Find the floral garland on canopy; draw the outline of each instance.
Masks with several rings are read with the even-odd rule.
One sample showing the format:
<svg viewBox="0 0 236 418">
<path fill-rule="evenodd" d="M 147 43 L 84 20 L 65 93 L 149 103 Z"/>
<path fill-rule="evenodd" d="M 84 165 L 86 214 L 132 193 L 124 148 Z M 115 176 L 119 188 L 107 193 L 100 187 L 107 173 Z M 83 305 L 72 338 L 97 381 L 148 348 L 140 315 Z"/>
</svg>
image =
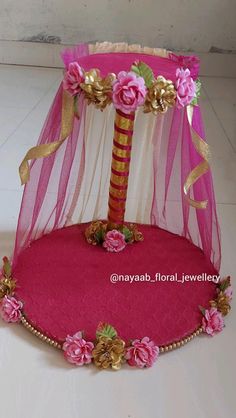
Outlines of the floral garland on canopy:
<svg viewBox="0 0 236 418">
<path fill-rule="evenodd" d="M 78 331 L 73 335 L 68 335 L 62 345 L 62 349 L 65 359 L 70 363 L 77 366 L 82 366 L 92 363 L 100 369 L 108 369 L 119 370 L 124 362 L 133 367 L 142 368 L 140 369 L 151 367 L 157 360 L 161 351 L 154 341 L 146 336 L 140 339 L 131 340 L 127 343 L 119 337 L 114 327 L 106 323 L 99 323 L 96 333 L 96 337 L 94 341 L 87 341 L 82 331 Z M 229 312 L 231 308 L 230 303 L 232 299 L 232 288 L 229 276 L 219 282 L 217 286 L 217 294 L 215 299 L 209 302 L 210 308 L 206 309 L 200 306 L 199 308 L 202 313 L 202 330 L 208 335 L 213 336 L 223 330 L 224 324 L 224 318 Z M 0 274 L 0 314 L 3 320 L 9 323 L 23 323 L 24 318 L 23 309 L 23 302 L 14 297 L 16 282 L 12 277 L 11 266 L 7 257 L 3 257 L 3 268 Z"/>
<path fill-rule="evenodd" d="M 64 89 L 77 100 L 78 95 L 83 92 L 89 104 L 92 103 L 100 110 L 104 110 L 106 106 L 113 102 L 115 108 L 127 114 L 135 111 L 138 107 L 142 106 L 145 113 L 151 112 L 155 114 L 160 113 L 164 113 L 171 107 L 175 105 L 180 109 L 191 104 L 196 105 L 200 94 L 201 83 L 198 79 L 194 81 L 188 68 L 181 67 L 176 70 L 176 82 L 166 79 L 161 75 L 155 78 L 152 70 L 148 65 L 143 62 L 137 61 L 132 65 L 130 72 L 120 71 L 117 76 L 112 73 L 102 78 L 98 69 L 92 69 L 87 72 L 75 61 L 70 63 L 64 75 L 63 84 Z"/>
</svg>

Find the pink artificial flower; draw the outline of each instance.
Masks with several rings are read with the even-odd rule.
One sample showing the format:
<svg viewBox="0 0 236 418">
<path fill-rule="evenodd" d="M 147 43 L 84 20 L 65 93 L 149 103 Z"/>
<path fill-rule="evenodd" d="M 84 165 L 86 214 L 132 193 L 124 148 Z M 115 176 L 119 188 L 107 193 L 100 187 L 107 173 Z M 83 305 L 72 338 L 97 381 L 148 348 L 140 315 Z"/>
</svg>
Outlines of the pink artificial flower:
<svg viewBox="0 0 236 418">
<path fill-rule="evenodd" d="M 204 332 L 212 336 L 221 331 L 223 331 L 222 330 L 224 326 L 224 322 L 222 314 L 215 308 L 211 307 L 213 308 L 207 309 L 205 311 L 204 316 L 202 319 L 202 324 Z"/>
<path fill-rule="evenodd" d="M 64 89 L 68 91 L 73 96 L 79 93 L 80 89 L 80 85 L 84 80 L 84 74 L 82 69 L 78 63 L 76 62 L 71 62 L 68 67 L 68 69 L 65 74 L 64 76 L 63 85 Z"/>
<path fill-rule="evenodd" d="M 66 340 L 63 345 L 64 355 L 67 361 L 73 364 L 80 366 L 91 363 L 92 359 L 92 351 L 95 345 L 91 342 L 86 341 L 82 336 L 82 332 L 78 332 L 72 336 L 67 336 Z"/>
<path fill-rule="evenodd" d="M 133 72 L 128 72 L 122 71 L 118 74 L 117 79 L 113 84 L 113 98 L 114 108 L 118 109 L 127 114 L 132 112 L 136 110 L 136 108 L 144 103 L 145 97 L 147 91 L 143 77 L 139 77 Z"/>
<path fill-rule="evenodd" d="M 231 285 L 229 285 L 224 292 L 224 293 L 227 297 L 230 302 L 232 299 L 233 293 L 233 289 Z"/>
<path fill-rule="evenodd" d="M 105 240 L 103 244 L 103 247 L 107 249 L 107 251 L 112 252 L 119 252 L 123 250 L 125 248 L 126 244 L 125 238 L 124 234 L 116 230 L 110 230 L 112 231 L 108 231 L 105 237 Z"/>
<path fill-rule="evenodd" d="M 21 310 L 23 306 L 23 304 L 21 301 L 17 301 L 14 297 L 6 296 L 2 299 L 0 307 L 0 313 L 3 320 L 10 323 L 15 323 L 20 321 L 21 314 Z"/>
<path fill-rule="evenodd" d="M 195 96 L 196 92 L 196 87 L 195 83 L 190 74 L 190 70 L 188 68 L 184 69 L 179 67 L 176 71 L 176 75 L 177 79 L 175 85 L 177 93 L 177 107 L 180 108 L 186 106 L 191 103 L 191 102 Z"/>
<path fill-rule="evenodd" d="M 156 344 L 152 341 L 151 341 L 149 337 L 145 337 L 140 340 L 137 339 L 133 341 L 131 346 L 126 349 L 126 352 L 125 357 L 127 361 L 130 366 L 136 366 L 140 368 L 149 367 L 151 367 L 157 359 L 159 354 L 159 347 L 155 345 Z"/>
</svg>

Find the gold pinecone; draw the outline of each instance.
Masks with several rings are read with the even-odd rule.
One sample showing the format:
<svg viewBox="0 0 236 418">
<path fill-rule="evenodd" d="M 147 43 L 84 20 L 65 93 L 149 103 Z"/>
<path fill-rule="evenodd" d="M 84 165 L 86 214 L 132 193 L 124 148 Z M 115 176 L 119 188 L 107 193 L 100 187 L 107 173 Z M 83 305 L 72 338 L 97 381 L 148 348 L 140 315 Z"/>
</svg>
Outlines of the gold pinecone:
<svg viewBox="0 0 236 418">
<path fill-rule="evenodd" d="M 85 82 L 80 84 L 81 89 L 84 91 L 86 99 L 87 99 L 89 104 L 93 103 L 97 109 L 103 110 L 107 105 L 111 103 L 112 99 L 112 84 L 116 77 L 115 74 L 108 74 L 107 77 L 103 78 L 100 75 L 100 71 L 97 69 L 93 69 L 88 72 L 85 72 Z"/>
<path fill-rule="evenodd" d="M 173 83 L 171 80 L 167 80 L 162 76 L 158 76 L 151 86 L 148 91 L 144 105 L 144 113 L 148 113 L 151 112 L 155 114 L 161 113 L 165 113 L 169 107 L 171 107 L 175 105 L 176 91 Z"/>
<path fill-rule="evenodd" d="M 228 297 L 221 291 L 220 291 L 215 300 L 210 301 L 210 305 L 213 307 L 217 308 L 218 311 L 222 313 L 223 316 L 225 316 L 230 312 L 231 306 L 230 306 Z"/>
<path fill-rule="evenodd" d="M 105 369 L 110 367 L 115 370 L 120 369 L 124 356 L 125 346 L 125 342 L 118 337 L 112 338 L 102 336 L 98 338 L 98 339 L 95 347 L 92 352 L 94 363 L 97 367 L 101 369 Z"/>
<path fill-rule="evenodd" d="M 13 292 L 16 286 L 16 284 L 15 280 L 12 279 L 7 277 L 2 277 L 0 281 L 0 299 L 7 295 L 11 295 Z"/>
</svg>

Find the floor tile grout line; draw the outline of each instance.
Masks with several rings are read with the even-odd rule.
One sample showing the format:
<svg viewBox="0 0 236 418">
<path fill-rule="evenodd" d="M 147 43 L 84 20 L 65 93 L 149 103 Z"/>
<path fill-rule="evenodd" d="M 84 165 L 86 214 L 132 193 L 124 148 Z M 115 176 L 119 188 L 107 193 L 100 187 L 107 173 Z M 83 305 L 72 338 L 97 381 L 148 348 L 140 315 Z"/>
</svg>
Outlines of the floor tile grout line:
<svg viewBox="0 0 236 418">
<path fill-rule="evenodd" d="M 206 88 L 203 85 L 203 89 L 206 96 L 212 109 L 212 110 L 216 117 L 225 135 L 225 136 L 233 151 L 233 153 L 236 153 L 236 150 L 229 137 L 221 120 L 212 103 L 209 95 Z"/>
<path fill-rule="evenodd" d="M 59 82 L 59 79 L 55 80 L 54 80 L 52 84 L 51 83 L 48 89 L 47 89 L 38 101 L 29 111 L 25 116 L 19 123 L 13 131 L 9 134 L 5 140 L 0 146 L 0 152 L 3 147 L 8 141 L 16 132 L 18 129 L 24 122 L 28 117 L 37 107 L 46 96 L 53 87 L 55 84 Z"/>
</svg>

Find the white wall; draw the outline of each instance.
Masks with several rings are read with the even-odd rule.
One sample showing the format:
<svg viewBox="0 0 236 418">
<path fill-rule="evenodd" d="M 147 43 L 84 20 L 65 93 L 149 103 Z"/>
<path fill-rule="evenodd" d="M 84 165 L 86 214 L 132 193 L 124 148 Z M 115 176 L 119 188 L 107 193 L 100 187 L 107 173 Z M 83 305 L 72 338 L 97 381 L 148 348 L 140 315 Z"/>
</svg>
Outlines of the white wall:
<svg viewBox="0 0 236 418">
<path fill-rule="evenodd" d="M 229 50 L 236 50 L 236 0 L 230 0 L 0 0 L 0 40 L 27 40 L 40 38 L 39 34 L 43 32 L 46 37 L 51 36 L 56 43 L 67 43 L 72 44 L 83 41 L 125 41 L 180 50 L 209 51 L 212 46 Z"/>
</svg>

